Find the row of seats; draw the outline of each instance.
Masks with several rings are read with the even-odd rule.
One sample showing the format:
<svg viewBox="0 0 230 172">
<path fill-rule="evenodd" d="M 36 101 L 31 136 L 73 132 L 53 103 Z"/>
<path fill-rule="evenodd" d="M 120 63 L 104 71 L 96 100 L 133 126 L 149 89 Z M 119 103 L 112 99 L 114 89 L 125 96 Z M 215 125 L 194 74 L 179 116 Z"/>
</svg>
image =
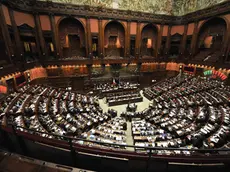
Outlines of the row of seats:
<svg viewBox="0 0 230 172">
<path fill-rule="evenodd" d="M 118 144 L 122 145 L 123 146 L 111 145 L 107 145 L 106 147 L 120 149 L 126 149 L 126 136 L 127 124 L 125 119 L 121 117 L 116 117 L 96 127 L 88 132 L 84 132 L 81 136 L 83 138 L 88 140 L 97 141 L 104 142 L 102 143 Z M 101 147 L 105 147 L 105 144 L 104 145 L 93 143 L 92 143 L 85 141 L 86 142 L 81 142 L 81 144 L 98 146 Z"/>
<path fill-rule="evenodd" d="M 109 113 L 103 113 L 103 110 L 99 106 L 97 98 L 94 97 L 59 89 L 52 88 L 38 85 L 32 86 L 26 85 L 17 92 L 10 94 L 1 104 L 1 121 L 3 125 L 16 125 L 19 129 L 23 131 L 28 131 L 25 129 L 32 129 L 43 133 L 34 133 L 44 136 L 48 137 L 48 133 L 50 133 L 67 136 L 77 137 L 84 131 L 90 130 L 92 128 L 111 119 L 114 115 L 113 116 L 114 112 L 110 110 Z"/>
<path fill-rule="evenodd" d="M 105 112 L 100 108 L 97 97 L 95 97 L 65 90 L 38 85 L 31 86 L 27 85 L 19 89 L 18 92 L 12 93 L 1 103 L 0 110 L 0 122 L 4 125 L 13 125 L 18 126 L 18 129 L 28 132 L 28 129 L 35 130 L 34 134 L 40 135 L 44 137 L 63 139 L 62 135 L 77 138 L 81 137 L 85 141 L 75 141 L 76 143 L 104 148 L 126 149 L 127 133 L 127 120 L 131 120 L 132 136 L 134 141 L 134 145 L 139 146 L 183 148 L 191 149 L 206 148 L 221 148 L 225 147 L 229 148 L 230 134 L 230 88 L 219 81 L 211 79 L 196 77 L 189 75 L 178 75 L 178 76 L 161 82 L 150 88 L 152 103 L 148 108 L 141 112 L 127 112 L 118 117 L 117 112 L 111 109 Z M 112 93 L 108 100 L 115 100 L 124 99 L 127 95 L 132 98 L 136 96 L 126 93 Z M 156 151 L 157 155 L 166 153 L 175 154 L 181 153 L 185 154 L 198 153 L 187 151 Z M 146 151 L 146 148 L 136 148 L 135 152 Z M 50 135 L 49 133 L 57 134 L 58 136 Z M 134 92 L 137 96 L 139 96 L 139 92 Z M 122 145 L 109 145 L 114 143 Z M 98 141 L 93 144 L 92 141 Z"/>
<path fill-rule="evenodd" d="M 136 145 L 142 146 L 151 145 L 167 147 L 184 148 L 216 148 L 229 147 L 230 135 L 230 88 L 219 81 L 210 79 L 197 77 L 198 78 L 191 78 L 177 86 L 173 87 L 157 96 L 153 99 L 153 103 L 149 108 L 138 114 L 141 120 L 131 122 L 134 127 L 137 123 L 141 123 L 141 126 L 148 126 L 137 130 L 142 131 L 138 133 L 133 129 L 133 136 Z M 163 130 L 162 134 L 163 140 L 159 138 L 155 131 L 157 130 Z M 183 152 L 187 154 L 192 152 Z M 153 129 L 149 131 L 149 127 Z M 168 153 L 171 151 L 164 151 Z M 174 154 L 176 152 L 170 152 Z"/>
<path fill-rule="evenodd" d="M 183 83 L 185 83 L 194 77 L 191 75 L 182 75 L 180 74 L 175 77 L 169 78 L 157 83 L 150 87 L 144 89 L 143 93 L 145 97 L 149 99 L 150 100 L 157 97 L 166 92 L 182 84 Z"/>
</svg>

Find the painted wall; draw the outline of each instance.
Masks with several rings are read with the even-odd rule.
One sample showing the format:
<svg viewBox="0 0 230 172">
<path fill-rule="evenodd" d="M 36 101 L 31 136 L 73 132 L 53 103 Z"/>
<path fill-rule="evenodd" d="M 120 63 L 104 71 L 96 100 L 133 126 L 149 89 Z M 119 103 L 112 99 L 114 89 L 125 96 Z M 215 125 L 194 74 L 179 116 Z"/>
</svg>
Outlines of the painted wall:
<svg viewBox="0 0 230 172">
<path fill-rule="evenodd" d="M 178 26 L 172 26 L 171 33 L 171 35 L 173 35 L 177 33 L 181 35 L 184 33 L 184 25 L 180 25 Z"/>
<path fill-rule="evenodd" d="M 17 26 L 19 26 L 23 24 L 27 24 L 32 27 L 35 27 L 35 24 L 33 15 L 27 13 L 17 12 L 19 11 L 14 11 L 14 15 L 15 21 Z"/>
<path fill-rule="evenodd" d="M 40 21 L 42 30 L 46 30 L 50 31 L 51 29 L 51 25 L 50 21 L 49 16 L 45 15 L 40 15 L 39 18 L 40 16 Z"/>
<path fill-rule="evenodd" d="M 98 20 L 96 19 L 90 19 L 90 25 L 92 34 L 93 33 L 98 33 L 99 31 Z"/>
<path fill-rule="evenodd" d="M 130 27 L 130 34 L 132 35 L 136 35 L 137 25 L 137 23 L 133 22 L 131 22 Z"/>
</svg>

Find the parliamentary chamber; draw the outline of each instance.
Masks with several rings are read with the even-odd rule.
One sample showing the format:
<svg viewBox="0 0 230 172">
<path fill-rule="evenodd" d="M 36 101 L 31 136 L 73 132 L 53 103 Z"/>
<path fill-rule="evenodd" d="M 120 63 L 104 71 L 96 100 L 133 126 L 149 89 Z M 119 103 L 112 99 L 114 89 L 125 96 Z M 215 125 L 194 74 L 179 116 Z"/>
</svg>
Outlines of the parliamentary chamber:
<svg viewBox="0 0 230 172">
<path fill-rule="evenodd" d="M 7 170 L 3 163 L 11 156 L 26 157 L 34 162 L 41 161 L 55 163 L 68 169 L 77 168 L 81 171 L 142 171 L 217 170 L 228 171 L 230 163 L 230 2 L 226 0 L 204 0 L 200 1 L 172 0 L 135 1 L 131 0 L 87 0 L 83 1 L 75 0 L 64 1 L 60 0 L 0 0 L 0 144 L 0 168 Z"/>
</svg>

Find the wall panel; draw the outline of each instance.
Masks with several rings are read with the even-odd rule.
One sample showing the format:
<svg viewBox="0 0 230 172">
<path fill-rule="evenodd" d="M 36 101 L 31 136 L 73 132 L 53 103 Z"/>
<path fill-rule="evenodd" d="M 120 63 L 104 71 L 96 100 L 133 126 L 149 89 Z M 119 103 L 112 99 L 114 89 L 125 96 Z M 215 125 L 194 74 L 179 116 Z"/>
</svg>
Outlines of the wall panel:
<svg viewBox="0 0 230 172">
<path fill-rule="evenodd" d="M 132 35 L 136 35 L 136 33 L 137 23 L 135 22 L 131 22 L 130 29 L 130 34 Z"/>
<path fill-rule="evenodd" d="M 96 19 L 90 19 L 91 31 L 93 33 L 98 33 L 99 32 L 98 27 L 98 20 Z"/>
<path fill-rule="evenodd" d="M 42 30 L 51 30 L 51 25 L 50 20 L 48 15 L 40 15 L 39 18 L 40 16 L 40 21 Z"/>
<path fill-rule="evenodd" d="M 35 27 L 35 24 L 33 15 L 27 13 L 17 12 L 19 11 L 14 11 L 14 14 L 16 25 L 19 26 L 25 23 L 26 24 L 27 24 L 32 27 Z"/>
<path fill-rule="evenodd" d="M 173 26 L 171 31 L 171 35 L 173 35 L 177 33 L 181 35 L 184 33 L 184 25 L 180 25 L 178 26 Z"/>
</svg>

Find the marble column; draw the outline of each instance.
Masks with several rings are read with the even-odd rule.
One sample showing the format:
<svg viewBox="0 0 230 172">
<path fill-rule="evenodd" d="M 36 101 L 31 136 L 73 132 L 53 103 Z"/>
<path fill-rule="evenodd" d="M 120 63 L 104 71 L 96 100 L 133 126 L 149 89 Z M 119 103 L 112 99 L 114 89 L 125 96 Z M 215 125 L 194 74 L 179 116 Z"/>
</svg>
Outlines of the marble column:
<svg viewBox="0 0 230 172">
<path fill-rule="evenodd" d="M 164 24 L 162 24 L 161 23 L 160 28 L 158 32 L 157 39 L 157 44 L 155 54 L 156 59 L 160 54 L 160 52 L 162 41 L 162 36 Z"/>
<path fill-rule="evenodd" d="M 58 58 L 60 55 L 60 51 L 59 44 L 58 39 L 59 41 L 58 37 L 57 30 L 54 17 L 54 14 L 49 14 L 49 17 L 51 25 L 52 37 L 52 41 L 54 48 L 54 53 L 56 58 Z"/>
<path fill-rule="evenodd" d="M 92 53 L 92 40 L 91 31 L 90 18 L 88 17 L 86 17 L 86 27 L 87 33 L 88 47 L 88 52 L 89 54 Z"/>
<path fill-rule="evenodd" d="M 194 27 L 193 35 L 192 38 L 191 47 L 191 51 L 190 52 L 192 56 L 194 56 L 196 52 L 197 43 L 198 35 L 198 23 L 200 22 L 196 21 Z"/>
<path fill-rule="evenodd" d="M 130 28 L 131 22 L 129 19 L 127 22 L 127 28 L 125 42 L 125 50 L 126 48 L 125 53 L 126 51 L 125 57 L 129 57 L 130 55 Z"/>
<path fill-rule="evenodd" d="M 103 35 L 102 22 L 102 18 L 99 18 L 98 21 L 99 25 L 98 23 L 99 31 L 98 39 L 99 45 L 98 54 L 100 58 L 103 56 L 103 51 L 104 47 L 103 43 L 104 45 Z"/>
<path fill-rule="evenodd" d="M 140 55 L 140 52 L 141 40 L 140 25 L 140 21 L 138 21 L 137 24 L 136 36 L 135 47 L 135 58 L 139 59 Z"/>
<path fill-rule="evenodd" d="M 1 20 L 0 24 L 1 28 L 4 41 L 6 46 L 4 47 L 6 47 L 6 51 L 10 61 L 12 62 L 12 57 L 16 56 L 15 55 L 15 54 L 12 43 L 9 32 L 8 27 L 6 23 L 5 17 L 3 12 L 2 5 L 1 3 L 0 5 L 0 20 Z"/>
<path fill-rule="evenodd" d="M 165 50 L 164 50 L 166 55 L 168 55 L 170 50 L 171 42 L 171 31 L 172 27 L 173 26 L 169 25 L 168 30 L 166 42 L 166 45 Z"/>
<path fill-rule="evenodd" d="M 47 56 L 47 50 L 44 37 L 41 26 L 40 18 L 38 13 L 35 13 L 34 16 L 36 30 L 37 38 L 38 36 L 38 41 L 40 46 L 41 52 L 41 56 L 43 60 L 45 60 Z"/>
<path fill-rule="evenodd" d="M 184 31 L 183 36 L 181 42 L 180 48 L 180 52 L 183 56 L 185 54 L 186 46 L 187 38 L 188 24 L 185 24 L 184 27 Z"/>
<path fill-rule="evenodd" d="M 19 31 L 15 21 L 14 14 L 13 10 L 11 9 L 9 9 L 9 14 L 13 30 L 14 37 L 15 39 L 16 49 L 15 56 L 18 58 L 16 59 L 23 60 L 22 58 L 24 53 L 21 40 Z"/>
</svg>

